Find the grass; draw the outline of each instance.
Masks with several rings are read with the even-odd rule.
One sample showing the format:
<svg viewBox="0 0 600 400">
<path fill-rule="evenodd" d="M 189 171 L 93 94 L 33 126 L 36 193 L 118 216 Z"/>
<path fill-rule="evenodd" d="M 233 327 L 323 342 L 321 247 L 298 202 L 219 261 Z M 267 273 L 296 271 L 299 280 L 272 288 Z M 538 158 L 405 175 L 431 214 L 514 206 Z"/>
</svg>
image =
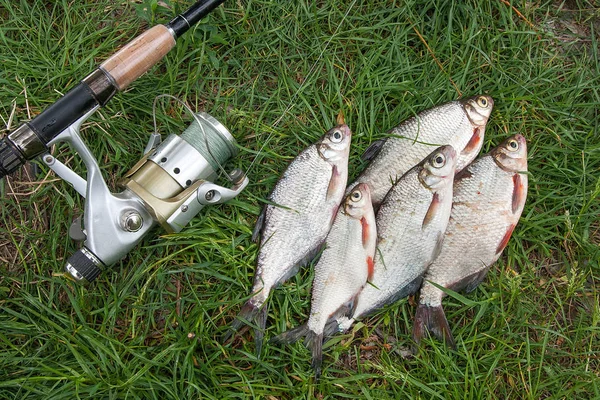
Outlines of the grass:
<svg viewBox="0 0 600 400">
<path fill-rule="evenodd" d="M 89 398 L 126 399 L 205 398 L 525 399 L 600 398 L 600 265 L 600 179 L 600 76 L 599 47 L 600 10 L 589 1 L 370 1 L 283 2 L 255 1 L 227 2 L 180 41 L 164 61 L 113 100 L 87 123 L 82 135 L 100 161 L 110 186 L 138 160 L 152 129 L 152 99 L 160 93 L 170 93 L 215 116 L 229 128 L 240 144 L 240 155 L 228 165 L 249 171 L 251 183 L 239 197 L 223 206 L 208 207 L 181 233 L 169 235 L 156 230 L 122 261 L 86 289 L 73 284 L 63 276 L 63 263 L 77 247 L 66 235 L 71 219 L 82 212 L 83 202 L 69 186 L 42 168 L 38 176 L 29 168 L 0 183 L 0 398 Z M 528 138 L 530 186 L 526 209 L 504 254 L 475 293 L 445 299 L 445 309 L 459 347 L 455 352 L 427 339 L 416 358 L 403 359 L 401 350 L 408 346 L 414 306 L 406 300 L 364 321 L 326 347 L 323 379 L 313 382 L 309 353 L 302 344 L 279 349 L 266 344 L 261 359 L 254 357 L 253 337 L 248 332 L 225 346 L 218 341 L 246 298 L 252 282 L 257 248 L 249 239 L 260 206 L 289 160 L 331 126 L 341 110 L 354 133 L 350 171 L 353 176 L 365 166 L 358 157 L 371 142 L 412 114 L 445 101 L 480 93 L 492 94 L 496 103 L 488 126 L 484 151 L 517 131 Z M 80 2 L 0 1 L 0 115 L 6 132 L 40 112 L 114 51 L 148 26 L 150 20 L 164 24 L 190 1 L 144 11 L 134 3 L 104 0 Z M 307 268 L 274 293 L 269 313 L 267 339 L 307 319 L 312 274 Z M 53 153 L 81 171 L 81 162 L 65 145 Z M 181 111 L 174 103 L 166 106 L 174 117 Z"/>
</svg>

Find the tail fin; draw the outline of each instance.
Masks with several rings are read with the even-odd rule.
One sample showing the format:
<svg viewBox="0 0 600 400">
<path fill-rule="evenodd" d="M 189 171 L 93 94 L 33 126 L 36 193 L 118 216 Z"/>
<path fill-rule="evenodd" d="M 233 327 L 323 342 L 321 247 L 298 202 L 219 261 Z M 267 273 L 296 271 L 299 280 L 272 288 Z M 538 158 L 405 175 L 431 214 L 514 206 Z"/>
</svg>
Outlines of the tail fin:
<svg viewBox="0 0 600 400">
<path fill-rule="evenodd" d="M 307 345 L 312 351 L 312 361 L 311 365 L 315 373 L 315 379 L 318 381 L 321 375 L 322 357 L 323 334 L 315 334 L 314 332 L 310 331 L 306 339 Z"/>
<path fill-rule="evenodd" d="M 322 349 L 324 337 L 323 333 L 317 334 L 312 331 L 308 328 L 307 324 L 303 324 L 293 329 L 287 331 L 271 339 L 269 343 L 280 344 L 278 345 L 295 343 L 302 338 L 305 337 L 305 345 L 312 350 L 312 367 L 314 370 L 316 379 L 318 380 L 321 374 L 322 356 Z"/>
<path fill-rule="evenodd" d="M 268 308 L 266 303 L 261 307 L 259 307 L 249 301 L 245 303 L 245 304 L 227 332 L 222 337 L 221 341 L 224 343 L 233 337 L 235 333 L 239 331 L 245 324 L 255 324 L 255 344 L 257 356 L 260 356 L 262 348 Z"/>
<path fill-rule="evenodd" d="M 412 336 L 413 334 L 413 340 L 418 344 L 428 331 L 440 340 L 445 341 L 445 343 L 455 349 L 456 347 L 449 325 L 441 305 L 432 307 L 423 304 L 419 304 L 416 311 L 415 315 Z"/>
<path fill-rule="evenodd" d="M 304 324 L 290 330 L 284 332 L 272 338 L 269 342 L 275 344 L 280 345 L 284 345 L 291 344 L 296 342 L 302 338 L 308 335 L 309 331 L 307 324 Z"/>
<path fill-rule="evenodd" d="M 337 319 L 333 318 L 327 321 L 326 325 L 324 329 L 324 337 L 329 338 L 333 337 L 337 334 L 345 331 L 346 329 L 345 324 L 348 324 L 349 319 L 344 316 Z"/>
</svg>

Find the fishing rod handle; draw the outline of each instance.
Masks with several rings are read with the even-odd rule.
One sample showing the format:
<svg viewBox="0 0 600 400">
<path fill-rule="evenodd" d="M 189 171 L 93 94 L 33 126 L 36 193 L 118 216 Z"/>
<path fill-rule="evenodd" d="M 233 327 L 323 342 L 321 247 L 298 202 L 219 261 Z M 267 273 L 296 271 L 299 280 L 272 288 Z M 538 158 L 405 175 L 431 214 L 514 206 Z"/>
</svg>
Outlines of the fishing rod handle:
<svg viewBox="0 0 600 400">
<path fill-rule="evenodd" d="M 123 90 L 161 60 L 176 44 L 175 38 L 172 32 L 164 25 L 156 25 L 145 32 L 136 38 L 100 65 L 100 69 L 108 74 L 119 92 Z"/>
</svg>

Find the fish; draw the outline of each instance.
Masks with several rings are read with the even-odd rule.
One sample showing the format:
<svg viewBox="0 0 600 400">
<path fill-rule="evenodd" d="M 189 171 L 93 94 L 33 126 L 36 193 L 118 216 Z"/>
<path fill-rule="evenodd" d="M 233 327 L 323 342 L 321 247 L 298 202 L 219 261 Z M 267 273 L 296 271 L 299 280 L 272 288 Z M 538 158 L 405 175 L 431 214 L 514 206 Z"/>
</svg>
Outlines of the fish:
<svg viewBox="0 0 600 400">
<path fill-rule="evenodd" d="M 378 237 L 373 276 L 358 296 L 354 312 L 351 317 L 341 316 L 327 328 L 327 335 L 332 335 L 337 331 L 343 332 L 349 329 L 355 320 L 371 314 L 385 306 L 417 292 L 421 285 L 423 274 L 439 253 L 444 235 L 450 216 L 453 194 L 453 184 L 458 156 L 453 146 L 447 145 L 435 150 L 419 164 L 411 169 L 393 186 L 384 199 L 376 215 L 377 233 Z"/>
<path fill-rule="evenodd" d="M 460 171 L 477 157 L 483 144 L 485 129 L 494 104 L 493 98 L 485 94 L 459 100 L 453 101 L 428 109 L 406 120 L 388 132 L 388 137 L 376 141 L 367 148 L 362 158 L 370 162 L 366 168 L 349 187 L 354 187 L 356 183 L 365 182 L 371 185 L 373 201 L 376 209 L 394 183 L 410 169 L 419 163 L 436 148 L 443 145 L 451 145 L 459 153 L 456 170 Z"/>
<path fill-rule="evenodd" d="M 334 318 L 338 313 L 347 314 L 354 306 L 356 298 L 365 285 L 368 279 L 372 276 L 377 235 L 375 216 L 371 202 L 369 186 L 362 183 L 356 186 L 345 199 L 339 210 L 326 240 L 326 245 L 316 266 L 312 292 L 310 316 L 307 323 L 273 338 L 271 342 L 275 344 L 289 344 L 305 336 L 307 345 L 312 351 L 312 365 L 317 379 L 321 376 L 322 354 L 322 346 L 324 338 L 324 329 L 328 321 Z"/>
<path fill-rule="evenodd" d="M 348 160 L 352 133 L 347 125 L 341 124 L 331 129 L 318 141 L 301 152 L 289 165 L 268 197 L 268 203 L 264 206 L 255 226 L 252 237 L 254 241 L 260 240 L 252 294 L 241 309 L 239 314 L 221 340 L 226 343 L 242 326 L 248 323 L 254 325 L 256 353 L 260 356 L 267 316 L 267 300 L 272 289 L 296 274 L 300 267 L 311 261 L 320 251 L 343 199 L 348 177 Z"/>
<path fill-rule="evenodd" d="M 425 275 L 414 319 L 412 336 L 417 345 L 428 332 L 455 349 L 455 342 L 442 306 L 442 300 L 445 294 L 438 286 L 457 292 L 461 291 L 472 292 L 483 280 L 488 270 L 498 259 L 506 246 L 521 215 L 526 201 L 528 185 L 527 164 L 527 147 L 525 138 L 517 133 L 461 171 L 455 178 L 452 211 L 439 256 L 431 265 Z"/>
</svg>

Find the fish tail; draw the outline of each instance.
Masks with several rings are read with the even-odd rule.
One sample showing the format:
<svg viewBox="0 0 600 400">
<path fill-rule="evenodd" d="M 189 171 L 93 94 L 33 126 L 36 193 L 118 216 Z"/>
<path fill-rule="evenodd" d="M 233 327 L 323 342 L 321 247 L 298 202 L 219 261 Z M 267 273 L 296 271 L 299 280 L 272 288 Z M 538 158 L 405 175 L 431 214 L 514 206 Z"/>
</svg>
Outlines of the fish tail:
<svg viewBox="0 0 600 400">
<path fill-rule="evenodd" d="M 332 337 L 336 334 L 341 332 L 342 330 L 340 322 L 337 319 L 333 318 L 328 321 L 327 321 L 326 325 L 324 329 L 324 337 L 328 337 L 326 338 Z M 344 318 L 343 321 L 347 321 L 347 318 Z"/>
<path fill-rule="evenodd" d="M 318 381 L 321 375 L 322 359 L 323 333 L 319 334 L 310 331 L 307 336 L 306 340 L 309 348 L 311 348 L 312 352 L 312 361 L 311 365 L 315 373 L 315 379 Z"/>
<path fill-rule="evenodd" d="M 290 330 L 284 332 L 272 338 L 269 342 L 278 345 L 282 345 L 291 344 L 296 342 L 302 338 L 308 335 L 309 331 L 307 324 L 304 324 Z"/>
<path fill-rule="evenodd" d="M 428 331 L 430 333 L 437 338 L 443 341 L 448 345 L 455 349 L 456 347 L 453 336 L 441 305 L 432 307 L 424 304 L 419 304 L 416 310 L 413 327 L 413 340 L 418 344 L 425 336 Z"/>
<path fill-rule="evenodd" d="M 259 310 L 255 316 L 255 320 L 256 326 L 254 330 L 255 332 L 255 350 L 258 358 L 260 358 L 264 338 L 264 334 L 266 327 L 266 323 L 268 308 L 267 304 L 263 304 L 265 305 Z"/>
<path fill-rule="evenodd" d="M 231 339 L 244 325 L 251 324 L 255 325 L 255 342 L 257 355 L 259 355 L 262 348 L 262 343 L 264 336 L 264 332 L 266 325 L 267 310 L 268 308 L 266 304 L 262 306 L 254 304 L 250 299 L 249 301 L 245 303 L 237 317 L 232 323 L 228 331 L 222 336 L 221 341 L 224 343 Z"/>
</svg>

